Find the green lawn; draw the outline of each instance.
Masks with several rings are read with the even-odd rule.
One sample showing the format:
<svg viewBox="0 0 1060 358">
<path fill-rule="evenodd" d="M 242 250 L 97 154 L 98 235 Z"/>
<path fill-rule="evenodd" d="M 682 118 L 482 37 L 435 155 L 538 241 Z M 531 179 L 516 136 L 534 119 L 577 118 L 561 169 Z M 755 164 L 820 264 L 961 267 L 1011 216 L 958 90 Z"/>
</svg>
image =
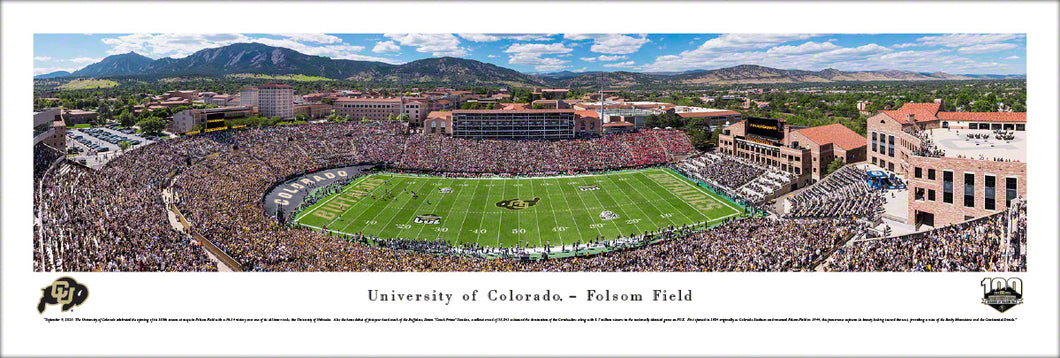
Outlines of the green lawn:
<svg viewBox="0 0 1060 358">
<path fill-rule="evenodd" d="M 79 80 L 75 80 L 59 86 L 59 89 L 64 90 L 94 89 L 97 88 L 107 88 L 117 86 L 117 82 L 111 80 L 91 79 L 83 79 Z"/>
<path fill-rule="evenodd" d="M 511 246 L 517 243 L 538 247 L 589 241 L 597 237 L 612 239 L 617 236 L 656 230 L 665 226 L 717 221 L 743 213 L 740 207 L 698 186 L 677 174 L 665 169 L 647 169 L 586 176 L 506 179 L 478 178 L 450 178 L 384 173 L 360 178 L 339 193 L 318 203 L 299 214 L 295 221 L 306 227 L 346 233 L 361 233 L 390 238 L 394 237 L 428 239 L 440 238 L 452 242 L 474 242 L 484 246 Z M 613 212 L 618 218 L 602 219 L 603 211 Z M 385 201 L 380 197 L 388 190 L 395 195 Z M 415 191 L 419 197 L 414 198 L 404 190 Z"/>
<path fill-rule="evenodd" d="M 76 124 L 72 127 L 75 128 L 79 128 L 77 129 L 84 128 L 91 128 L 91 125 L 86 123 L 81 123 L 83 124 Z"/>
</svg>

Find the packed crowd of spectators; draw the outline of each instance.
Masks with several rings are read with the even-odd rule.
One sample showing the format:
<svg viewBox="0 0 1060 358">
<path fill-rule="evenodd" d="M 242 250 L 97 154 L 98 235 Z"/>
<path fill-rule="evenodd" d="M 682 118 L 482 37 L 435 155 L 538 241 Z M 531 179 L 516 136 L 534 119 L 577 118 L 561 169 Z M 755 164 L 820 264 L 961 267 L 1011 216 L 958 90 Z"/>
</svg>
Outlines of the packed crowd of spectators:
<svg viewBox="0 0 1060 358">
<path fill-rule="evenodd" d="M 851 246 L 838 249 L 833 257 L 828 259 L 824 267 L 828 271 L 1013 271 L 1026 272 L 1026 200 L 1021 198 L 1016 200 L 1010 210 L 979 219 L 944 227 L 923 233 L 917 233 L 904 236 L 855 242 Z"/>
<path fill-rule="evenodd" d="M 729 189 L 734 190 L 757 178 L 767 171 L 760 167 L 746 162 L 739 158 L 723 154 L 713 153 L 705 153 L 703 155 L 685 160 L 678 164 L 680 166 L 705 178 L 709 178 L 716 183 Z"/>
<path fill-rule="evenodd" d="M 187 157 L 220 149 L 217 135 L 167 141 L 127 152 L 99 170 L 91 170 L 75 165 L 64 166 L 62 170 L 54 170 L 41 184 L 40 201 L 34 210 L 40 226 L 39 235 L 34 238 L 34 268 L 43 271 L 189 271 L 216 270 L 216 265 L 210 261 L 198 243 L 187 238 L 170 227 L 161 193 L 167 182 L 168 174 L 185 163 Z"/>
<path fill-rule="evenodd" d="M 552 174 L 623 168 L 641 167 L 666 163 L 669 159 L 664 150 L 651 132 L 643 131 L 635 133 L 608 135 L 600 138 L 545 141 L 477 140 L 441 136 L 419 135 L 410 137 L 399 163 L 393 165 L 398 168 L 434 172 L 467 173 Z"/>
<path fill-rule="evenodd" d="M 217 270 L 198 243 L 171 227 L 161 192 L 168 190 L 194 230 L 236 260 L 242 269 L 268 271 L 811 271 L 845 241 L 866 229 L 850 217 L 803 219 L 750 218 L 732 221 L 705 230 L 700 226 L 668 228 L 631 237 L 601 238 L 578 248 L 602 244 L 616 250 L 603 254 L 563 259 L 524 261 L 514 259 L 486 260 L 469 253 L 482 248 L 451 246 L 446 242 L 391 238 L 352 238 L 282 225 L 264 211 L 261 195 L 276 182 L 291 175 L 322 168 L 321 157 L 338 157 L 359 161 L 398 161 L 400 165 L 439 171 L 506 172 L 510 174 L 579 171 L 652 164 L 667 160 L 654 133 L 611 135 L 600 138 L 550 142 L 528 141 L 474 141 L 443 137 L 408 135 L 392 132 L 388 124 L 365 123 L 292 126 L 217 132 L 169 140 L 129 151 L 97 171 L 74 166 L 44 180 L 40 203 L 35 208 L 42 224 L 33 250 L 35 269 L 49 271 L 180 271 Z M 729 183 L 744 182 L 742 169 L 701 169 Z M 709 167 L 745 164 L 713 156 Z M 489 247 L 487 253 L 513 254 L 518 252 Z M 350 142 L 354 155 L 347 155 L 345 144 Z M 1024 245 L 1012 250 L 1023 253 Z"/>
<path fill-rule="evenodd" d="M 645 131 L 654 135 L 662 146 L 666 153 L 673 155 L 682 155 L 696 152 L 688 136 L 682 132 L 673 130 L 664 130 L 656 129 L 648 130 L 644 130 Z"/>
<path fill-rule="evenodd" d="M 61 157 L 62 157 L 62 153 L 55 149 L 42 143 L 38 143 L 34 145 L 33 155 L 34 161 L 34 183 L 38 182 L 41 177 L 51 164 Z"/>
<path fill-rule="evenodd" d="M 791 218 L 820 217 L 855 217 L 874 222 L 878 220 L 884 211 L 883 205 L 885 201 L 883 189 L 876 189 L 869 186 L 866 180 L 866 175 L 864 171 L 853 166 L 845 166 L 823 179 L 813 186 L 788 198 L 790 206 L 785 216 Z"/>
</svg>

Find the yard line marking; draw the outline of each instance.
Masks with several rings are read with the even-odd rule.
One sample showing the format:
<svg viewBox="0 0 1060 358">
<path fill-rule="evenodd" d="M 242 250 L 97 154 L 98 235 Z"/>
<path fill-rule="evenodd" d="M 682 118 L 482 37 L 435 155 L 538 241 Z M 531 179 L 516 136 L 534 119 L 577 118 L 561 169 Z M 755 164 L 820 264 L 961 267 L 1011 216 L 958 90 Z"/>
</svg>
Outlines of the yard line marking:
<svg viewBox="0 0 1060 358">
<path fill-rule="evenodd" d="M 642 215 L 649 221 L 656 230 L 663 228 L 639 205 L 633 205 L 637 210 L 641 211 Z M 652 202 L 642 195 L 639 194 L 641 193 L 627 183 L 624 184 L 629 187 L 630 191 L 639 195 L 645 201 L 650 203 Z M 623 190 L 619 190 L 623 195 L 627 201 L 633 203 L 637 203 L 638 201 L 634 199 Z M 643 231 L 639 225 L 633 224 L 637 228 L 638 234 L 643 233 Z M 612 197 L 612 201 L 615 198 L 608 191 L 607 195 Z M 662 215 L 662 211 L 655 207 L 657 211 L 659 211 Z M 632 175 L 637 175 L 636 173 Z M 619 181 L 616 180 L 612 182 Z"/>
<path fill-rule="evenodd" d="M 597 201 L 601 203 L 601 210 L 606 210 L 603 206 L 602 200 L 598 197 L 601 195 L 597 192 L 605 192 L 608 190 L 604 190 L 595 190 L 591 191 L 593 196 Z M 641 228 L 637 223 L 639 223 L 639 219 L 637 222 L 632 224 L 638 233 L 642 233 L 643 232 Z M 611 201 L 614 202 L 616 207 L 618 206 L 615 198 L 608 193 L 603 193 L 606 194 Z M 629 220 L 638 219 L 630 217 L 624 219 Z M 620 234 L 624 234 L 621 229 L 619 231 Z M 615 225 L 618 226 L 617 221 L 616 223 L 613 219 L 612 222 L 615 222 Z M 624 212 L 628 215 L 630 213 Z M 618 181 L 617 179 L 612 181 Z M 644 214 L 643 210 L 641 214 Z M 626 177 L 622 176 L 620 177 Z"/>
<path fill-rule="evenodd" d="M 464 235 L 463 231 L 465 226 L 467 216 L 470 212 L 471 207 L 473 204 L 473 200 L 475 195 L 478 191 L 479 185 L 477 181 L 475 185 L 475 190 L 471 191 L 471 197 L 467 199 L 468 203 L 467 208 L 464 213 L 464 217 L 462 218 L 461 225 L 456 234 L 457 235 L 455 239 L 461 243 L 464 243 L 458 238 L 462 235 Z M 461 189 L 462 194 L 464 189 Z M 453 211 L 450 209 L 450 213 Z M 468 188 L 466 187 L 460 187 L 463 188 Z M 476 240 L 477 243 L 477 237 Z"/>
<path fill-rule="evenodd" d="M 576 191 L 578 189 L 574 188 L 574 193 L 570 194 L 578 198 L 582 203 L 582 208 L 584 211 L 589 213 L 591 218 L 595 218 L 598 214 L 594 214 L 590 209 L 586 203 L 585 199 L 580 196 Z M 621 230 L 615 222 L 611 220 L 608 220 L 614 225 L 618 232 L 620 235 L 622 230 Z M 601 230 L 599 230 L 603 227 L 596 229 L 601 232 L 601 236 L 605 236 Z M 602 202 L 600 207 L 596 207 L 602 209 Z M 573 216 L 573 209 L 571 209 L 572 213 Z M 565 199 L 567 195 L 564 195 Z M 574 185 L 572 184 L 567 186 Z M 601 223 L 605 225 L 607 224 Z"/>
<path fill-rule="evenodd" d="M 699 213 L 705 216 L 708 216 L 678 196 L 671 190 L 664 188 L 667 193 L 676 198 L 682 203 L 691 208 L 693 212 Z M 693 222 L 699 222 L 693 219 L 692 219 L 686 214 L 682 210 L 678 210 L 673 204 L 668 204 L 672 207 L 682 215 Z M 656 185 L 660 184 L 652 179 L 644 178 L 643 177 L 642 182 L 647 181 Z M 718 200 L 708 195 L 706 196 L 712 200 Z M 682 183 L 688 186 L 688 183 L 683 181 Z M 656 193 L 657 196 L 660 195 Z M 703 194 L 706 195 L 706 193 Z"/>
<path fill-rule="evenodd" d="M 345 215 L 351 210 L 356 207 L 363 202 L 364 197 L 379 189 L 377 186 L 376 188 L 369 192 L 359 200 L 351 205 L 339 215 L 338 215 L 333 219 L 328 222 L 325 226 L 329 226 L 337 221 L 337 220 L 344 219 Z M 338 197 L 339 193 L 328 199 L 330 200 Z M 345 230 L 345 227 L 342 229 Z M 321 207 L 317 207 L 318 209 Z"/>
<path fill-rule="evenodd" d="M 492 186 L 488 186 L 487 191 L 486 200 L 484 200 L 485 204 L 482 214 L 479 215 L 480 220 L 479 221 L 479 230 L 481 230 L 483 224 L 485 220 L 486 212 L 488 209 L 489 201 L 491 201 L 490 194 L 492 190 Z M 476 244 L 481 247 L 482 245 L 480 241 L 482 233 L 480 232 L 476 233 Z M 496 230 L 501 230 L 497 226 Z"/>
<path fill-rule="evenodd" d="M 575 222 L 575 227 L 578 228 L 578 232 L 581 233 L 582 231 L 581 224 L 575 216 L 575 210 L 570 208 L 570 203 L 567 199 L 567 197 L 563 191 L 563 184 L 560 183 L 560 179 L 555 179 L 555 186 L 559 187 L 560 191 L 560 197 L 563 198 L 563 203 L 567 205 L 567 213 L 570 214 L 570 220 Z M 595 228 L 597 231 L 597 235 L 604 236 L 602 231 L 600 231 L 600 228 Z M 561 246 L 563 243 L 563 239 L 561 236 L 560 240 Z M 587 222 L 590 226 L 596 222 Z M 588 217 L 594 217 L 593 215 Z"/>
<path fill-rule="evenodd" d="M 655 201 L 662 201 L 674 211 L 683 216 L 692 223 L 700 222 L 688 216 L 684 211 L 679 209 L 660 195 L 654 188 L 659 188 L 668 193 L 673 193 L 668 189 L 663 187 L 653 180 L 646 178 L 646 175 L 641 175 L 636 179 L 644 185 L 648 192 L 658 200 Z M 659 205 L 656 205 L 653 201 L 648 200 L 649 203 L 659 211 L 663 212 Z M 647 199 L 648 194 L 638 190 L 634 190 Z M 692 206 L 681 198 L 674 195 L 678 200 L 687 205 Z M 672 220 L 669 221 L 676 226 L 679 226 Z"/>
</svg>

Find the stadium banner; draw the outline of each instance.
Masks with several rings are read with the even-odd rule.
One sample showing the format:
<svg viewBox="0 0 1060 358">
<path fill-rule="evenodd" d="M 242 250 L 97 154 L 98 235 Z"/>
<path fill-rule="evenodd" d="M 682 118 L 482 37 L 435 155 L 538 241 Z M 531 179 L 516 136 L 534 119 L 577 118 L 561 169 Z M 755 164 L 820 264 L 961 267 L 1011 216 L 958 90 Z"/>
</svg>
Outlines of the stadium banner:
<svg viewBox="0 0 1060 358">
<path fill-rule="evenodd" d="M 2 16 L 2 181 L 0 185 L 0 356 L 654 356 L 1058 356 L 1058 169 L 1058 4 L 1049 3 L 695 3 L 572 3 L 548 7 L 514 3 L 339 3 L 320 6 L 284 2 L 187 4 L 4 2 Z M 988 108 L 1026 101 L 1033 128 L 1017 134 L 1034 149 L 1018 161 L 990 160 L 988 146 L 978 164 L 999 170 L 969 178 L 961 171 L 937 172 L 937 187 L 909 173 L 907 191 L 869 192 L 908 205 L 939 205 L 937 215 L 901 206 L 925 232 L 893 235 L 868 214 L 833 217 L 829 224 L 777 215 L 786 209 L 825 210 L 822 201 L 750 199 L 757 189 L 784 181 L 785 175 L 735 158 L 673 153 L 668 129 L 564 140 L 585 148 L 644 149 L 644 157 L 610 153 L 606 160 L 634 164 L 596 169 L 496 175 L 428 170 L 414 165 L 523 168 L 518 154 L 551 147 L 544 140 L 493 140 L 489 160 L 472 160 L 477 140 L 429 135 L 379 121 L 340 121 L 218 132 L 226 127 L 193 131 L 128 150 L 91 138 L 109 151 L 83 163 L 84 153 L 48 151 L 27 135 L 46 95 L 60 103 L 89 103 L 105 122 L 173 90 L 213 91 L 216 80 L 229 92 L 284 83 L 294 88 L 298 105 L 323 89 L 363 86 L 375 107 L 389 94 L 449 91 L 453 99 L 505 94 L 563 98 L 610 94 L 697 104 L 709 97 L 756 95 L 780 107 L 768 89 L 790 90 L 835 108 L 836 118 L 867 123 L 848 96 L 889 96 L 879 112 L 896 111 L 908 98 L 958 98 L 967 91 L 992 93 Z M 245 68 L 335 58 L 347 67 L 333 73 L 224 74 L 79 76 L 88 73 L 212 59 L 197 52 L 258 45 L 276 48 L 269 55 L 249 56 L 237 50 L 227 65 Z M 755 73 L 753 81 L 669 87 L 671 80 L 747 63 L 815 74 L 811 85 Z M 755 147 L 782 143 L 786 124 L 767 118 L 744 123 Z M 828 197 L 867 184 L 858 177 L 836 190 L 817 181 L 785 189 Z M 853 90 L 839 87 L 892 72 L 891 64 L 924 81 L 875 81 Z M 477 71 L 517 68 L 494 81 L 479 82 L 459 65 L 464 61 L 482 61 Z M 962 216 L 965 195 L 1010 209 Z M 1023 163 L 1018 192 L 999 171 Z M 565 150 L 545 161 L 555 165 L 585 159 Z M 984 78 L 1022 63 L 1022 78 Z M 863 254 L 876 247 L 909 249 L 888 257 Z M 372 63 L 372 76 L 350 75 L 355 63 Z M 933 227 L 946 216 L 964 218 L 958 225 Z M 949 113 L 984 113 L 939 103 Z M 609 21 L 593 19 L 638 19 L 641 13 L 662 21 Z M 686 20 L 693 14 L 718 14 L 708 22 Z M 413 155 L 415 147 L 442 151 L 441 155 Z M 439 60 L 444 72 L 388 70 L 431 68 Z M 975 138 L 934 142 L 976 146 Z M 110 55 L 132 59 L 94 67 Z M 337 23 L 359 40 L 333 34 Z M 935 63 L 956 66 L 936 74 Z M 999 152 L 1008 133 L 996 133 Z M 776 115 L 794 124 L 797 115 Z M 410 83 L 420 74 L 431 81 Z"/>
</svg>

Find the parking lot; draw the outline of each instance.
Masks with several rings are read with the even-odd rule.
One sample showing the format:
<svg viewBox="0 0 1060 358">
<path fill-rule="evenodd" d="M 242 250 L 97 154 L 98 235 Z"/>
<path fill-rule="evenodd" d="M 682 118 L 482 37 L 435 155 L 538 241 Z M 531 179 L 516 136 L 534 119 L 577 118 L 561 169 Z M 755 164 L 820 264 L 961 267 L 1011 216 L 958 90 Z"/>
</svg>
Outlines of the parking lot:
<svg viewBox="0 0 1060 358">
<path fill-rule="evenodd" d="M 67 132 L 67 141 L 68 153 L 76 155 L 72 159 L 94 168 L 101 166 L 121 153 L 120 143 L 126 141 L 130 143 L 129 150 L 153 143 L 154 141 L 138 134 L 132 129 L 122 129 L 115 126 L 109 127 L 100 127 L 77 129 L 73 129 Z"/>
</svg>

